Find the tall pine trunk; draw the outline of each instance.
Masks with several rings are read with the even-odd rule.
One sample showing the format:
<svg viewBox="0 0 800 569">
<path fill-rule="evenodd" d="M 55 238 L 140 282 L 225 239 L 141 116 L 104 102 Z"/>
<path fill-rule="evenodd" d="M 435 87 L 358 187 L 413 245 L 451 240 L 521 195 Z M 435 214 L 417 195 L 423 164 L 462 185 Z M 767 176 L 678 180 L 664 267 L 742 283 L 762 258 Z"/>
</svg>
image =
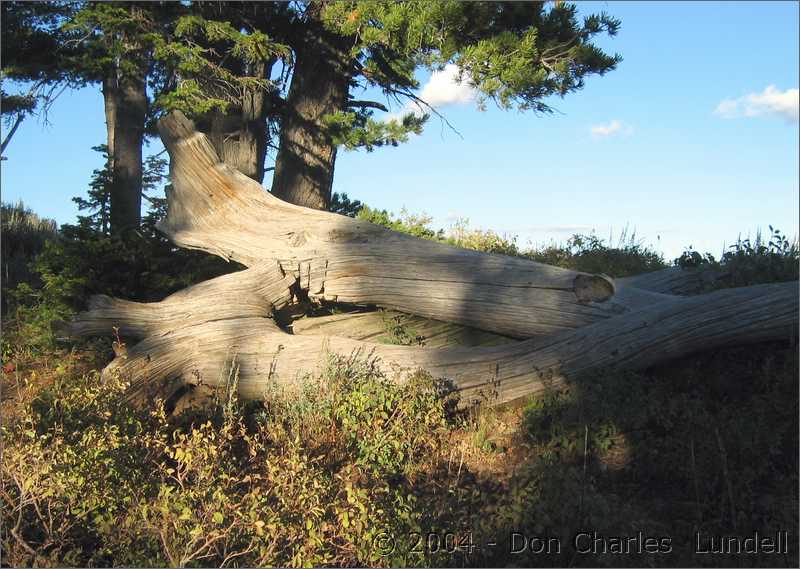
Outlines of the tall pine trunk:
<svg viewBox="0 0 800 569">
<path fill-rule="evenodd" d="M 119 76 L 116 92 L 112 169 L 113 177 L 110 200 L 110 222 L 112 234 L 119 234 L 130 228 L 138 228 L 141 220 L 142 166 L 142 148 L 147 108 L 146 71 L 138 65 L 136 71 Z"/>
<path fill-rule="evenodd" d="M 116 74 L 116 69 L 104 76 L 102 82 L 102 92 L 104 100 L 104 109 L 106 121 L 107 133 L 107 166 L 108 170 L 112 175 L 112 183 L 113 183 L 115 140 L 117 109 L 119 97 Z M 101 230 L 104 235 L 109 231 L 109 221 L 108 216 L 104 215 L 102 219 Z"/>
<path fill-rule="evenodd" d="M 223 162 L 233 167 L 259 183 L 263 181 L 269 133 L 268 128 L 268 115 L 270 110 L 269 93 L 265 90 L 253 89 L 246 93 L 239 104 L 232 105 L 227 112 L 214 111 L 200 120 L 198 125 L 200 130 L 206 133 Z M 265 79 L 269 79 L 274 64 L 274 60 L 254 64 L 253 75 Z"/>
<path fill-rule="evenodd" d="M 280 144 L 277 156 L 271 191 L 276 196 L 287 202 L 316 209 L 327 209 L 330 203 L 336 155 L 336 146 L 327 132 L 322 120 L 325 115 L 344 110 L 348 99 L 349 85 L 353 72 L 347 39 L 328 33 L 323 27 L 319 19 L 319 5 L 311 5 L 318 7 L 308 17 L 317 24 L 312 26 L 296 50 L 296 62 L 281 125 Z"/>
</svg>

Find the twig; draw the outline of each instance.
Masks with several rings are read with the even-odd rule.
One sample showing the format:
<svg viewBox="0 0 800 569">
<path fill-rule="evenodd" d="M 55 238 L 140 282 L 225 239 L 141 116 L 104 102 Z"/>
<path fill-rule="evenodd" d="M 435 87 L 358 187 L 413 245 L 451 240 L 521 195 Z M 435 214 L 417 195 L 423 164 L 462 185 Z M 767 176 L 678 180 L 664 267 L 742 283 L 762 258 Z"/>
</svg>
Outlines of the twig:
<svg viewBox="0 0 800 569">
<path fill-rule="evenodd" d="M 397 89 L 389 87 L 387 90 L 393 94 L 407 97 L 413 101 L 419 107 L 424 107 L 428 109 L 442 121 L 456 134 L 463 139 L 463 135 L 447 120 L 445 116 L 438 111 L 436 109 L 423 99 L 415 94 L 405 89 Z M 399 100 L 399 98 L 395 97 Z"/>
<path fill-rule="evenodd" d="M 584 445 L 583 460 L 583 468 L 581 488 L 581 494 L 579 504 L 579 518 L 582 520 L 584 498 L 585 492 L 585 484 L 587 469 L 588 441 L 588 424 L 586 424 L 585 427 Z"/>
<path fill-rule="evenodd" d="M 699 492 L 697 476 L 696 471 L 695 450 L 694 445 L 694 441 L 693 436 L 690 440 L 690 450 L 691 464 L 695 496 L 696 508 L 696 515 L 699 522 L 701 519 L 701 512 L 699 498 Z"/>
<path fill-rule="evenodd" d="M 714 427 L 714 431 L 717 441 L 721 457 L 723 476 L 726 484 L 729 503 L 731 510 L 731 516 L 734 529 L 737 529 L 736 510 L 733 495 L 732 485 L 729 477 L 727 459 L 727 454 L 719 431 L 716 425 Z"/>
</svg>

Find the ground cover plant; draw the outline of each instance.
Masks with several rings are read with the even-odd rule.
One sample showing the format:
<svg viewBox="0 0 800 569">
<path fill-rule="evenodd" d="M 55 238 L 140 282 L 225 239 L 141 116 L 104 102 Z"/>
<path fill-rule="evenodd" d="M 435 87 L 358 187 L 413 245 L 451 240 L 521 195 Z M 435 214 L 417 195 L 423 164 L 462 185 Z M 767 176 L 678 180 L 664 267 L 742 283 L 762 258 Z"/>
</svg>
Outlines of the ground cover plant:
<svg viewBox="0 0 800 569">
<path fill-rule="evenodd" d="M 262 403 L 240 402 L 236 396 L 237 366 L 233 355 L 225 383 L 208 404 L 175 413 L 169 400 L 143 410 L 124 400 L 125 383 L 117 379 L 101 380 L 97 371 L 110 359 L 114 337 L 81 343 L 60 343 L 51 327 L 85 302 L 87 287 L 74 284 L 77 275 L 62 243 L 39 248 L 29 260 L 30 278 L 9 290 L 3 329 L 2 439 L 3 562 L 12 565 L 252 566 L 257 565 L 474 565 L 631 566 L 730 565 L 744 562 L 737 556 L 702 556 L 694 554 L 695 533 L 709 536 L 780 531 L 797 536 L 798 339 L 709 352 L 640 373 L 595 373 L 536 399 L 497 409 L 486 407 L 457 412 L 445 386 L 422 372 L 404 387 L 389 382 L 365 355 L 331 358 L 324 373 L 298 392 L 271 391 Z M 520 252 L 513 241 L 489 232 L 469 230 L 463 225 L 449 234 L 428 229 L 427 237 L 510 254 L 547 257 L 548 262 L 621 276 L 668 264 L 655 252 L 630 240 L 613 247 L 594 236 L 576 236 L 566 244 Z M 770 241 L 738 242 L 718 260 L 701 255 L 697 265 L 731 272 L 732 278 L 713 287 L 797 279 L 797 247 L 774 231 Z M 602 535 L 671 537 L 672 553 L 616 555 L 595 551 L 576 553 L 571 541 L 588 527 Z M 746 564 L 796 566 L 797 546 L 790 542 L 788 554 L 749 556 Z M 418 334 L 387 317 L 387 332 L 399 345 L 425 342 Z M 425 233 L 425 217 L 384 216 L 395 229 Z M 521 548 L 521 536 L 555 538 L 562 549 Z M 81 261 L 101 264 L 120 250 L 112 248 Z M 147 292 L 157 298 L 174 290 L 167 273 L 161 289 Z M 102 236 L 86 245 L 75 237 L 72 247 L 94 247 Z M 697 261 L 690 250 L 676 264 Z M 14 227 L 3 225 L 4 240 Z"/>
</svg>

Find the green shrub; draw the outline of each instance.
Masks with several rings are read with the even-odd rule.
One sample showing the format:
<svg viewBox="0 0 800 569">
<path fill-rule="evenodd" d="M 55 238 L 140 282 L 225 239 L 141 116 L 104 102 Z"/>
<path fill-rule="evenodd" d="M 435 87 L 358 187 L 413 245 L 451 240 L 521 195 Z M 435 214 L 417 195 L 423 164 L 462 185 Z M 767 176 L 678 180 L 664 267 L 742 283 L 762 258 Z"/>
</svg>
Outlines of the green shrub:
<svg viewBox="0 0 800 569">
<path fill-rule="evenodd" d="M 509 238 L 505 236 L 501 236 L 490 230 L 473 229 L 469 227 L 469 223 L 467 219 L 462 219 L 455 222 L 449 231 L 447 237 L 443 240 L 447 243 L 459 247 L 483 252 L 501 254 L 513 256 L 521 256 L 522 254 L 516 244 L 516 237 Z"/>
<path fill-rule="evenodd" d="M 666 268 L 663 256 L 636 239 L 635 232 L 628 236 L 627 232 L 623 232 L 616 246 L 612 246 L 593 233 L 588 235 L 574 234 L 565 245 L 555 244 L 544 247 L 529 249 L 522 254 L 526 257 L 535 261 L 584 272 L 605 274 L 618 278 L 644 273 Z"/>
<path fill-rule="evenodd" d="M 9 204 L 3 203 L 0 207 L 0 217 L 2 233 L 2 277 L 3 309 L 7 306 L 5 296 L 9 290 L 13 290 L 19 284 L 25 282 L 31 283 L 35 278 L 28 265 L 43 248 L 47 242 L 56 238 L 57 232 L 57 223 L 53 220 L 41 218 L 29 209 L 20 201 L 16 204 Z"/>
<path fill-rule="evenodd" d="M 690 247 L 679 257 L 674 260 L 673 265 L 683 268 L 696 268 L 723 273 L 723 278 L 709 280 L 706 289 L 711 290 L 722 288 L 747 286 L 751 285 L 798 280 L 800 273 L 800 250 L 797 240 L 791 241 L 777 229 L 770 226 L 770 238 L 766 243 L 759 230 L 754 240 L 740 238 L 724 252 L 719 261 L 710 253 L 701 254 Z"/>
<path fill-rule="evenodd" d="M 409 213 L 404 207 L 401 211 L 399 216 L 395 217 L 395 215 L 385 210 L 374 209 L 364 204 L 359 210 L 355 217 L 400 232 L 409 234 L 421 238 L 433 240 L 441 240 L 443 236 L 443 231 L 435 231 L 429 227 L 432 220 L 433 219 L 425 214 L 418 215 Z"/>
<path fill-rule="evenodd" d="M 6 562 L 16 566 L 36 564 L 58 565 L 215 566 L 225 563 L 249 566 L 346 564 L 373 565 L 420 563 L 405 557 L 402 548 L 387 552 L 376 549 L 375 540 L 384 532 L 399 538 L 418 528 L 426 513 L 416 501 L 414 480 L 437 461 L 448 426 L 448 406 L 430 377 L 418 374 L 402 387 L 386 380 L 370 362 L 333 357 L 323 378 L 310 381 L 301 394 L 273 389 L 262 405 L 243 405 L 224 394 L 208 409 L 169 419 L 158 401 L 151 412 L 138 410 L 124 401 L 126 383 L 113 379 L 102 381 L 97 374 L 60 377 L 53 385 L 39 390 L 3 427 L 4 453 L 2 480 L 6 490 L 2 544 Z"/>
</svg>

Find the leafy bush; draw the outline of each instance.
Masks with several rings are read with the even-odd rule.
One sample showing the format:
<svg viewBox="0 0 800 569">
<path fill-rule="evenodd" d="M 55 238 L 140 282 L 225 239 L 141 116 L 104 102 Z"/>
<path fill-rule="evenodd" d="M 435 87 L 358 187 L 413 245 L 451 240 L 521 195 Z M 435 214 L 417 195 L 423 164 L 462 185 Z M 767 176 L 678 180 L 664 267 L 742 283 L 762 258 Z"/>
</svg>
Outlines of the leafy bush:
<svg viewBox="0 0 800 569">
<path fill-rule="evenodd" d="M 689 247 L 680 257 L 675 259 L 673 264 L 682 268 L 697 268 L 721 273 L 724 277 L 708 281 L 707 289 L 711 290 L 719 288 L 736 287 L 767 283 L 797 280 L 800 275 L 800 251 L 797 240 L 790 242 L 781 232 L 770 225 L 770 239 L 765 243 L 759 230 L 754 240 L 740 238 L 723 253 L 722 257 L 718 260 L 710 253 L 701 254 Z"/>
<path fill-rule="evenodd" d="M 523 256 L 516 244 L 516 237 L 509 238 L 505 236 L 501 236 L 490 230 L 473 229 L 469 227 L 469 223 L 467 219 L 462 219 L 455 222 L 448 232 L 447 237 L 443 240 L 447 243 L 458 247 L 480 251 L 515 256 Z"/>
<path fill-rule="evenodd" d="M 103 294 L 140 301 L 156 301 L 191 284 L 230 272 L 241 266 L 198 252 L 179 250 L 171 246 L 161 237 L 132 233 L 120 237 L 104 235 L 90 229 L 65 224 L 56 238 L 47 241 L 42 249 L 28 265 L 33 277 L 7 292 L 9 308 L 4 319 L 7 333 L 3 335 L 4 353 L 13 349 L 39 350 L 52 347 L 55 339 L 50 327 L 53 320 L 65 320 L 77 310 L 85 308 L 88 298 L 94 294 Z"/>
<path fill-rule="evenodd" d="M 666 268 L 663 256 L 636 239 L 635 233 L 629 234 L 623 231 L 616 246 L 610 245 L 593 233 L 588 235 L 574 234 L 564 246 L 556 244 L 536 249 L 529 249 L 523 255 L 532 260 L 584 272 L 595 273 L 603 273 L 616 278 L 625 277 Z"/>
<path fill-rule="evenodd" d="M 244 405 L 223 394 L 211 408 L 170 419 L 158 401 L 152 411 L 140 411 L 124 401 L 126 384 L 113 378 L 102 382 L 96 374 L 60 377 L 52 386 L 39 389 L 3 427 L 4 453 L 2 476 L 7 524 L 3 523 L 2 544 L 6 562 L 16 566 L 36 564 L 61 565 L 205 566 L 232 563 L 246 566 L 347 564 L 370 565 L 411 562 L 398 552 L 393 558 L 375 547 L 375 540 L 384 533 L 401 537 L 418 528 L 426 513 L 415 499 L 414 479 L 437 462 L 448 426 L 448 405 L 429 376 L 417 374 L 404 387 L 388 381 L 370 362 L 333 357 L 322 379 L 310 382 L 301 394 L 273 389 L 262 405 Z"/>
<path fill-rule="evenodd" d="M 378 210 L 365 205 L 358 212 L 356 218 L 389 228 L 395 231 L 409 234 L 421 238 L 433 240 L 441 240 L 443 236 L 443 232 L 441 230 L 437 232 L 428 227 L 433 219 L 425 214 L 418 215 L 409 213 L 404 207 L 398 217 L 386 210 Z"/>
<path fill-rule="evenodd" d="M 57 223 L 53 220 L 41 218 L 29 209 L 20 201 L 16 204 L 9 204 L 3 203 L 0 207 L 0 215 L 2 234 L 2 277 L 3 309 L 7 306 L 5 297 L 9 290 L 13 290 L 20 283 L 34 281 L 34 276 L 28 266 L 33 259 L 44 247 L 47 242 L 56 238 L 57 230 Z"/>
</svg>

